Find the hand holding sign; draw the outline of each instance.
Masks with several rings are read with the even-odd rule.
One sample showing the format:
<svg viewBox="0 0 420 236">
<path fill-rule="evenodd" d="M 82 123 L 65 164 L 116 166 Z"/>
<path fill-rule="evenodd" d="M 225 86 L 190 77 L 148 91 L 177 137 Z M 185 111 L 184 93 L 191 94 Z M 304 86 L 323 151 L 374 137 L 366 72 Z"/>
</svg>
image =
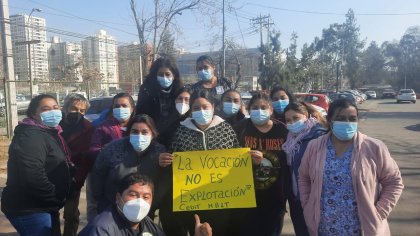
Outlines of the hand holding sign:
<svg viewBox="0 0 420 236">
<path fill-rule="evenodd" d="M 255 150 L 251 150 L 250 153 L 252 160 L 253 164 L 256 165 L 260 165 L 263 158 L 263 156 L 262 152 Z"/>
<path fill-rule="evenodd" d="M 173 155 L 169 153 L 161 153 L 159 156 L 159 164 L 161 167 L 165 167 L 171 165 L 173 161 Z"/>
<path fill-rule="evenodd" d="M 199 216 L 196 214 L 194 215 L 195 221 L 195 236 L 212 236 L 212 229 L 208 222 L 201 223 L 200 220 Z"/>
</svg>

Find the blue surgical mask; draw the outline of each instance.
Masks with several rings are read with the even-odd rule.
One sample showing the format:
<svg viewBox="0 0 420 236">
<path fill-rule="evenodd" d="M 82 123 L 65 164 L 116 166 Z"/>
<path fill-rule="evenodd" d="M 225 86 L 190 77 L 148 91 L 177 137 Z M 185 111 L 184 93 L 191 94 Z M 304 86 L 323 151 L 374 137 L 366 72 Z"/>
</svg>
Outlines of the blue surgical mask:
<svg viewBox="0 0 420 236">
<path fill-rule="evenodd" d="M 289 103 L 289 100 L 278 100 L 273 102 L 272 101 L 273 108 L 275 112 L 279 114 L 284 112 L 284 110 Z"/>
<path fill-rule="evenodd" d="M 140 152 L 145 150 L 150 145 L 152 138 L 152 136 L 150 135 L 134 134 L 130 134 L 130 142 L 135 151 Z"/>
<path fill-rule="evenodd" d="M 62 119 L 62 111 L 60 110 L 49 110 L 51 111 L 47 111 L 40 113 L 41 122 L 45 125 L 53 128 L 57 127 Z"/>
<path fill-rule="evenodd" d="M 199 81 L 200 80 L 207 81 L 211 79 L 212 75 L 211 70 L 209 69 L 205 70 L 201 70 L 197 72 L 198 74 Z"/>
<path fill-rule="evenodd" d="M 306 125 L 305 126 L 305 121 L 303 120 L 299 120 L 291 124 L 287 124 L 287 129 L 292 133 L 297 134 L 301 132 L 305 127 Z"/>
<path fill-rule="evenodd" d="M 157 80 L 161 87 L 165 89 L 170 87 L 171 86 L 173 81 L 173 77 L 171 75 L 170 77 L 164 76 L 157 76 Z"/>
<path fill-rule="evenodd" d="M 347 141 L 353 138 L 357 131 L 358 127 L 358 123 L 356 122 L 350 122 L 334 121 L 332 131 L 335 137 L 340 140 L 343 141 Z"/>
<path fill-rule="evenodd" d="M 237 114 L 240 108 L 240 105 L 235 103 L 228 102 L 224 102 L 223 105 L 223 111 L 226 115 L 230 116 L 235 115 Z"/>
<path fill-rule="evenodd" d="M 120 107 L 122 108 L 114 108 L 113 110 L 113 114 L 114 118 L 115 118 L 119 121 L 124 121 L 129 119 L 131 115 L 131 109 L 129 108 L 124 108 Z"/>
<path fill-rule="evenodd" d="M 268 110 L 264 110 L 258 109 L 260 110 L 251 110 L 251 112 L 250 117 L 252 122 L 257 125 L 262 125 L 266 123 L 267 123 L 270 118 L 270 115 Z"/>
<path fill-rule="evenodd" d="M 213 111 L 211 110 L 200 110 L 198 111 L 193 111 L 192 114 L 192 119 L 200 125 L 206 125 L 210 123 L 212 121 L 213 117 Z"/>
</svg>

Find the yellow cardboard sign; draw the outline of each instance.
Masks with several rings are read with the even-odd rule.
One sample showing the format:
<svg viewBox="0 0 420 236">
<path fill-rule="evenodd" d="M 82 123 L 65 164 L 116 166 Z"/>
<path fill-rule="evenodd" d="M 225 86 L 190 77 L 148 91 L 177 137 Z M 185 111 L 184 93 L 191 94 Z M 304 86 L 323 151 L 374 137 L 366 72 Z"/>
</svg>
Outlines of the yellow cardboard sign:
<svg viewBox="0 0 420 236">
<path fill-rule="evenodd" d="M 250 148 L 239 148 L 236 149 L 200 151 L 180 152 L 173 153 L 173 211 L 182 211 L 211 210 L 233 208 L 249 208 L 256 207 L 255 193 L 252 169 L 252 161 L 249 152 Z"/>
</svg>

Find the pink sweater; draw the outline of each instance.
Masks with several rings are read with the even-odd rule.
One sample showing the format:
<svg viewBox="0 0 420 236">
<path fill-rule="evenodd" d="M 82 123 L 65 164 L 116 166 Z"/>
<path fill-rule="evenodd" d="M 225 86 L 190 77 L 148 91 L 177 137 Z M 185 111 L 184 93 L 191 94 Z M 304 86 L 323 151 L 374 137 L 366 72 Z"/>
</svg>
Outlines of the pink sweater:
<svg viewBox="0 0 420 236">
<path fill-rule="evenodd" d="M 354 147 L 352 155 L 352 182 L 358 207 L 358 215 L 361 225 L 362 235 L 367 236 L 385 236 L 390 234 L 387 218 L 393 208 L 396 204 L 403 190 L 403 185 L 400 171 L 396 163 L 392 158 L 386 146 L 382 141 L 371 138 L 359 132 L 354 136 Z M 327 142 L 331 132 L 310 142 L 303 157 L 301 165 L 299 169 L 299 178 L 298 182 L 301 202 L 303 208 L 305 220 L 310 234 L 314 236 L 318 235 L 318 228 L 320 220 L 320 202 L 323 180 L 324 169 L 326 157 Z"/>
</svg>

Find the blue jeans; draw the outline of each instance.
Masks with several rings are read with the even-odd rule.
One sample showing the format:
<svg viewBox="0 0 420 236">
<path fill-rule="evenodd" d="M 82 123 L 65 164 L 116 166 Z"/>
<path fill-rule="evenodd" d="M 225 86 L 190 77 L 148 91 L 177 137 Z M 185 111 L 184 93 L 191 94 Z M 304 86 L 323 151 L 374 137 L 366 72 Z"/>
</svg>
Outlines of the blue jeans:
<svg viewBox="0 0 420 236">
<path fill-rule="evenodd" d="M 56 233 L 52 233 L 56 230 L 57 224 L 56 219 L 57 215 L 49 213 L 34 213 L 21 216 L 17 216 L 13 217 L 9 216 L 7 217 L 10 222 L 21 236 L 31 235 L 32 236 L 45 236 L 56 235 Z"/>
</svg>

